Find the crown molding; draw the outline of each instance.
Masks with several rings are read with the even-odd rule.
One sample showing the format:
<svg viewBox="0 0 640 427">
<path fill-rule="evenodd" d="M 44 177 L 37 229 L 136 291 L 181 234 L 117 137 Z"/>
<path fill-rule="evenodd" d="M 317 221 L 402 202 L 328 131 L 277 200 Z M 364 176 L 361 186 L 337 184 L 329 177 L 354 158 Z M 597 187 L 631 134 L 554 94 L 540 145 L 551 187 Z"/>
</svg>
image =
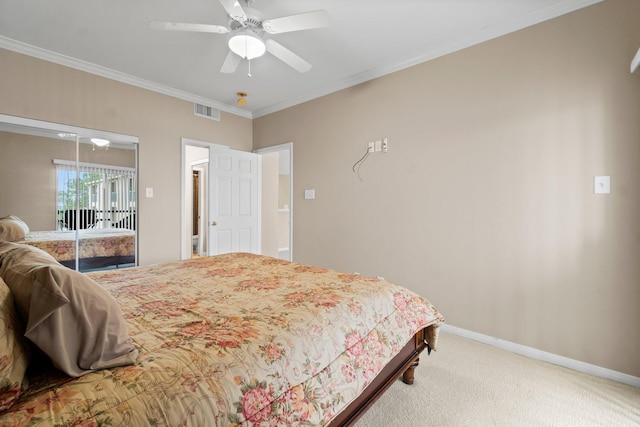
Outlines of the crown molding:
<svg viewBox="0 0 640 427">
<path fill-rule="evenodd" d="M 9 50 L 68 67 L 148 90 L 176 98 L 191 102 L 207 105 L 225 112 L 251 119 L 253 118 L 251 112 L 210 99 L 163 85 L 104 67 L 85 61 L 75 58 L 50 51 L 2 36 L 0 36 L 0 47 Z"/>
<path fill-rule="evenodd" d="M 378 78 L 446 55 L 496 38 L 558 17 L 595 4 L 600 3 L 605 0 L 568 0 L 553 6 L 505 23 L 485 29 L 470 36 L 457 39 L 439 49 L 428 52 L 412 59 L 385 67 L 380 67 L 356 74 L 335 83 L 316 90 L 308 92 L 298 97 L 287 100 L 253 112 L 253 117 L 256 118 L 276 112 L 346 88 Z"/>
<path fill-rule="evenodd" d="M 166 86 L 74 58 L 56 53 L 4 37 L 0 35 L 0 47 L 72 68 L 184 100 L 211 106 L 225 112 L 252 119 L 267 115 L 347 88 L 368 81 L 402 70 L 457 51 L 525 28 L 598 3 L 605 0 L 567 0 L 553 6 L 505 23 L 485 29 L 470 36 L 457 39 L 442 48 L 428 52 L 412 59 L 384 67 L 375 68 L 353 75 L 329 85 L 305 93 L 299 96 L 276 103 L 270 106 L 253 112 Z"/>
</svg>

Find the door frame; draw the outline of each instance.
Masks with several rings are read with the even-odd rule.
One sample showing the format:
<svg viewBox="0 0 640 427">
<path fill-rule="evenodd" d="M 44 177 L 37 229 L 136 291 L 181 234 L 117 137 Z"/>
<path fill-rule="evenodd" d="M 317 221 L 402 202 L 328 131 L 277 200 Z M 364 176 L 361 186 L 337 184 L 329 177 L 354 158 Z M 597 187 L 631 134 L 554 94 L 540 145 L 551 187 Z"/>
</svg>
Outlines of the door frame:
<svg viewBox="0 0 640 427">
<path fill-rule="evenodd" d="M 293 219 L 294 205 L 293 188 L 294 184 L 293 157 L 293 142 L 289 142 L 273 146 L 253 150 L 253 152 L 259 155 L 287 150 L 289 151 L 289 156 L 288 156 L 290 176 L 289 185 L 289 256 L 289 261 L 293 261 Z"/>
<path fill-rule="evenodd" d="M 207 215 L 208 211 L 207 207 L 208 199 L 206 195 L 208 191 L 208 158 L 207 161 L 196 162 L 191 164 L 191 168 L 193 172 L 197 171 L 199 177 L 198 200 L 198 234 L 199 238 L 198 239 L 197 252 L 200 257 L 206 254 L 204 244 L 206 240 Z M 191 216 L 195 214 L 192 209 Z"/>
<path fill-rule="evenodd" d="M 186 152 L 187 146 L 199 147 L 208 149 L 212 147 L 220 149 L 230 149 L 229 146 L 190 139 L 188 138 L 181 138 L 181 202 L 181 207 L 180 256 L 181 260 L 192 258 L 192 246 L 187 241 L 191 242 L 191 236 L 188 236 L 188 224 L 191 220 L 191 216 L 187 214 L 188 210 L 186 202 L 186 174 L 191 172 L 192 166 L 186 164 Z M 205 211 L 204 225 L 207 225 L 203 230 L 205 234 L 207 243 L 209 240 L 209 217 L 208 207 Z"/>
<path fill-rule="evenodd" d="M 192 146 L 204 148 L 232 149 L 229 146 L 185 138 L 181 138 L 181 226 L 180 237 L 181 241 L 180 246 L 181 250 L 180 259 L 187 259 L 191 258 L 191 245 L 187 243 L 187 221 L 192 220 L 187 214 L 187 210 L 185 194 L 186 186 L 185 182 L 187 165 L 185 164 L 186 160 L 186 146 Z M 286 143 L 254 150 L 252 151 L 259 155 L 278 151 L 289 150 L 290 183 L 289 187 L 290 195 L 289 218 L 289 258 L 293 261 L 293 219 L 294 207 L 293 188 L 294 184 L 293 155 L 293 142 Z M 206 240 L 209 241 L 209 213 L 207 207 L 206 211 L 205 226 Z M 260 201 L 261 185 L 261 177 L 258 173 L 258 196 Z M 260 221 L 258 222 L 259 233 L 261 233 Z M 189 173 L 192 165 L 188 165 Z"/>
</svg>

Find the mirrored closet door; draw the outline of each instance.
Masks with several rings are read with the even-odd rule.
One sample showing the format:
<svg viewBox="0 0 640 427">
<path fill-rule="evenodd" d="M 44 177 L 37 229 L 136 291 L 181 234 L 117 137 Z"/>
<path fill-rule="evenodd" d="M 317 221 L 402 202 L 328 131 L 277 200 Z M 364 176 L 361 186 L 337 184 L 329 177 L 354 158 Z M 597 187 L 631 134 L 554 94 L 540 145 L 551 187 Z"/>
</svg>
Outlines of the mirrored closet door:
<svg viewBox="0 0 640 427">
<path fill-rule="evenodd" d="M 16 242 L 37 247 L 48 253 L 65 266 L 82 271 L 98 269 L 120 268 L 137 264 L 137 138 L 109 132 L 80 128 L 5 115 L 0 115 L 0 218 L 11 218 L 24 224 L 25 234 Z"/>
</svg>

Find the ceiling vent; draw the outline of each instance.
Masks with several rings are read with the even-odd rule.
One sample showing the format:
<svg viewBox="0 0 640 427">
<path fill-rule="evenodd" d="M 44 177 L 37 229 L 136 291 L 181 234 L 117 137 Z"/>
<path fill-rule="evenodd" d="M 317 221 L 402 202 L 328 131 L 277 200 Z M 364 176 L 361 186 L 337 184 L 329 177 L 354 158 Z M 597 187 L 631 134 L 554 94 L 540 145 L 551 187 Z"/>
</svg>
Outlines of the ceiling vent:
<svg viewBox="0 0 640 427">
<path fill-rule="evenodd" d="M 202 104 L 194 103 L 194 114 L 197 116 L 208 118 L 213 120 L 220 121 L 220 110 L 216 108 Z"/>
</svg>

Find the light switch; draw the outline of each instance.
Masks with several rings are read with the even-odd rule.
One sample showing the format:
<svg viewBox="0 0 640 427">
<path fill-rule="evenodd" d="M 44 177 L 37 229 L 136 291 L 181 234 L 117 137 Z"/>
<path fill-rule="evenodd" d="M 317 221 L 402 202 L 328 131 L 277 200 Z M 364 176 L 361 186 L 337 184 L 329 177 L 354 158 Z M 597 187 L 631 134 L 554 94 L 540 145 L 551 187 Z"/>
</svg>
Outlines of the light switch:
<svg viewBox="0 0 640 427">
<path fill-rule="evenodd" d="M 315 199 L 315 190 L 313 189 L 305 189 L 304 195 L 305 197 L 305 199 Z"/>
<path fill-rule="evenodd" d="M 610 176 L 595 176 L 594 179 L 594 193 L 597 194 L 609 194 L 610 192 Z"/>
<path fill-rule="evenodd" d="M 149 198 L 153 198 L 153 188 L 151 187 L 147 187 L 146 190 L 146 197 Z"/>
</svg>

